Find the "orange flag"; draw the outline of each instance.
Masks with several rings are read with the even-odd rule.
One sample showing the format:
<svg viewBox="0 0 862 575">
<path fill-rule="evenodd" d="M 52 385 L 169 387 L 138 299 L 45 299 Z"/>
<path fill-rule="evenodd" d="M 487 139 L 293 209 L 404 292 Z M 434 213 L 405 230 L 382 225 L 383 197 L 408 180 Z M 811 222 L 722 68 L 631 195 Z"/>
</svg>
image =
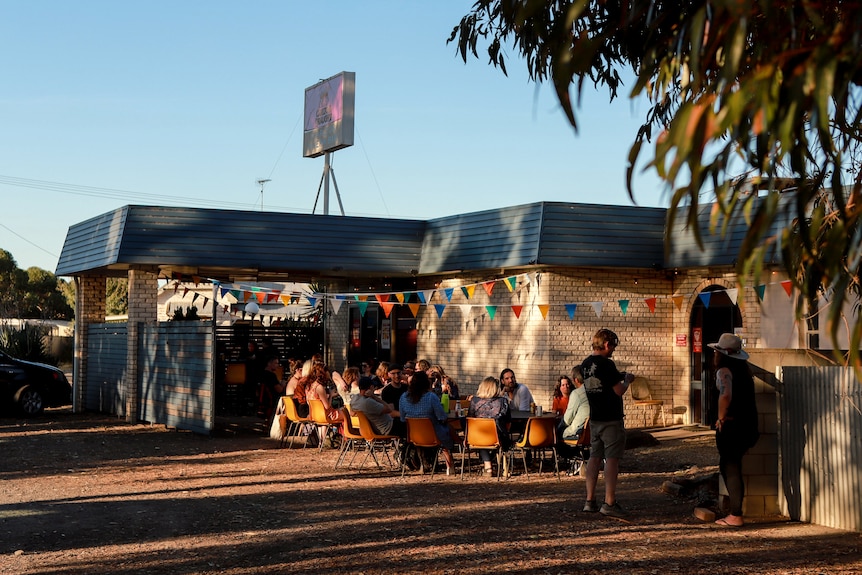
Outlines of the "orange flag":
<svg viewBox="0 0 862 575">
<path fill-rule="evenodd" d="M 420 304 L 416 303 L 410 303 L 412 304 L 408 304 L 408 307 L 411 311 L 413 316 L 416 317 L 417 314 L 420 307 Z"/>
<path fill-rule="evenodd" d="M 792 290 L 792 281 L 790 280 L 786 280 L 781 282 L 781 285 L 784 289 L 788 296 L 791 296 Z"/>
<path fill-rule="evenodd" d="M 382 304 L 389 301 L 390 295 L 390 294 L 386 293 L 388 294 L 375 294 L 375 297 L 380 304 Z M 391 310 L 391 306 L 389 309 Z M 387 312 L 387 316 L 388 318 L 388 314 Z"/>
<path fill-rule="evenodd" d="M 651 313 L 655 313 L 657 298 L 653 297 L 651 298 L 647 298 L 644 300 L 649 309 Z"/>
<path fill-rule="evenodd" d="M 673 296 L 672 299 L 678 310 L 679 311 L 681 311 L 681 307 L 685 296 L 679 295 L 675 296 Z"/>
<path fill-rule="evenodd" d="M 511 306 L 514 313 L 517 318 L 519 318 L 523 307 L 522 305 L 514 305 L 512 306 Z"/>
<path fill-rule="evenodd" d="M 487 281 L 482 284 L 486 292 L 489 297 L 492 295 L 492 292 L 496 282 L 496 280 L 490 280 L 492 281 Z"/>
<path fill-rule="evenodd" d="M 542 315 L 543 319 L 546 319 L 549 309 L 550 306 L 547 304 L 543 304 L 536 306 L 540 309 L 539 310 Z"/>
<path fill-rule="evenodd" d="M 385 316 L 386 317 L 388 318 L 395 304 L 396 303 L 384 302 L 380 302 L 380 306 L 383 308 Z"/>
</svg>

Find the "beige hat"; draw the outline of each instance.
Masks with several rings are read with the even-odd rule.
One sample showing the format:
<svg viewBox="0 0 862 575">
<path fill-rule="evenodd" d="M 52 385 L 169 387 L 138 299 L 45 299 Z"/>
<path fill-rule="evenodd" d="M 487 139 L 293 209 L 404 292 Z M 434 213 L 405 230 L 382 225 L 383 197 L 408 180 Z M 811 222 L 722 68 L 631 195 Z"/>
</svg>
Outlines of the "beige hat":
<svg viewBox="0 0 862 575">
<path fill-rule="evenodd" d="M 718 343 L 708 344 L 708 346 L 720 352 L 729 357 L 742 360 L 746 360 L 750 357 L 746 351 L 742 349 L 742 339 L 737 335 L 730 333 L 725 333 L 720 336 Z"/>
</svg>

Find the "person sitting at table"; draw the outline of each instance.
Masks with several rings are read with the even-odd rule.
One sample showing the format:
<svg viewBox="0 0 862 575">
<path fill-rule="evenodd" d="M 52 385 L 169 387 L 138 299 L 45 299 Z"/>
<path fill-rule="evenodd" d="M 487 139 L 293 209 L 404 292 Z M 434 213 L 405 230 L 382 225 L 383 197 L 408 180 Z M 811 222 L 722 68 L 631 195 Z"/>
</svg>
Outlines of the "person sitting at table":
<svg viewBox="0 0 862 575">
<path fill-rule="evenodd" d="M 342 406 L 349 406 L 353 384 L 358 381 L 360 374 L 359 368 L 353 367 L 349 367 L 344 370 L 343 375 L 334 370 L 331 375 L 332 379 L 335 384 L 337 392 L 342 401 Z"/>
<path fill-rule="evenodd" d="M 387 375 L 387 380 L 385 385 L 380 391 L 380 397 L 394 409 L 397 409 L 401 395 L 407 391 L 407 387 L 405 379 L 402 373 L 402 367 L 398 364 L 389 364 Z"/>
<path fill-rule="evenodd" d="M 407 418 L 427 418 L 431 420 L 434 426 L 435 432 L 443 447 L 442 452 L 447 467 L 446 474 L 451 476 L 453 469 L 453 461 L 452 452 L 454 448 L 454 443 L 450 434 L 448 424 L 448 414 L 444 411 L 439 397 L 431 391 L 431 383 L 427 375 L 423 372 L 416 372 L 408 386 L 407 392 L 401 396 L 399 406 L 400 420 L 405 423 Z"/>
<path fill-rule="evenodd" d="M 373 378 L 372 378 L 377 394 L 384 387 L 388 380 L 389 362 L 383 361 L 378 364 L 378 365 Z"/>
<path fill-rule="evenodd" d="M 572 368 L 572 378 L 574 388 L 569 397 L 568 406 L 559 425 L 560 425 L 561 436 L 563 440 L 573 440 L 579 438 L 590 415 L 590 408 L 587 397 L 580 366 L 576 366 Z"/>
<path fill-rule="evenodd" d="M 487 377 L 479 384 L 476 394 L 472 396 L 468 410 L 468 417 L 487 418 L 494 419 L 496 423 L 498 436 L 504 451 L 508 451 L 510 444 L 509 433 L 507 429 L 511 414 L 509 400 L 501 389 L 499 380 L 494 377 Z M 492 474 L 491 450 L 483 449 L 478 451 L 484 466 L 484 473 Z"/>
<path fill-rule="evenodd" d="M 397 435 L 403 438 L 406 434 L 404 427 L 400 419 L 394 419 L 400 416 L 398 412 L 393 410 L 391 406 L 384 402 L 382 398 L 374 392 L 374 382 L 372 378 L 363 376 L 352 384 L 350 397 L 348 403 L 350 412 L 361 412 L 366 415 L 375 432 L 382 435 Z"/>
<path fill-rule="evenodd" d="M 429 377 L 432 385 L 432 390 L 439 397 L 445 393 L 449 395 L 450 400 L 460 400 L 460 392 L 455 380 L 448 376 L 440 365 L 431 365 Z"/>
<path fill-rule="evenodd" d="M 506 368 L 501 372 L 500 379 L 504 391 L 508 396 L 511 409 L 521 411 L 530 411 L 530 407 L 534 400 L 531 392 L 526 385 L 518 382 L 512 369 Z"/>
<path fill-rule="evenodd" d="M 309 374 L 305 379 L 306 400 L 320 400 L 324 407 L 327 418 L 334 423 L 341 421 L 341 415 L 332 405 L 330 399 L 330 394 L 328 390 L 329 376 L 323 363 L 319 362 L 313 362 Z M 317 426 L 318 437 L 320 441 L 324 441 L 326 438 L 322 436 L 325 425 Z"/>
<path fill-rule="evenodd" d="M 302 364 L 302 368 L 294 370 L 288 383 L 285 389 L 285 395 L 292 397 L 297 410 L 297 414 L 301 417 L 307 417 L 309 413 L 309 408 L 306 397 L 306 373 L 310 375 L 312 364 L 311 360 L 307 360 Z"/>
<path fill-rule="evenodd" d="M 574 387 L 572 380 L 568 375 L 560 375 L 555 385 L 552 401 L 552 411 L 556 413 L 558 416 L 562 416 L 565 412 L 569 402 L 570 395 Z"/>
</svg>

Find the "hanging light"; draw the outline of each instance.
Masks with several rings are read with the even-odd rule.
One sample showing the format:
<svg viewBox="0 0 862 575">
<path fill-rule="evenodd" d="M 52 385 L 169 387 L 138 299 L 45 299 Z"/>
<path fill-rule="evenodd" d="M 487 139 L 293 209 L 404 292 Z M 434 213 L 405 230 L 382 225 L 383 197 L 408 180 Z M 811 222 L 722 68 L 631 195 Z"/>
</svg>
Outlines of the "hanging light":
<svg viewBox="0 0 862 575">
<path fill-rule="evenodd" d="M 253 301 L 249 301 L 245 306 L 245 312 L 249 314 L 254 315 L 258 314 L 260 310 L 259 305 Z"/>
</svg>

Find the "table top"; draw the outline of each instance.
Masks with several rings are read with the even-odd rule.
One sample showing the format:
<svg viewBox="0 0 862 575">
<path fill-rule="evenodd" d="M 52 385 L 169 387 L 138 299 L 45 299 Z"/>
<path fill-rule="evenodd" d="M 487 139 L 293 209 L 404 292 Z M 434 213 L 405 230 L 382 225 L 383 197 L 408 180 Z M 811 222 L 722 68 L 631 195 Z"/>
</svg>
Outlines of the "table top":
<svg viewBox="0 0 862 575">
<path fill-rule="evenodd" d="M 532 417 L 551 418 L 555 419 L 559 417 L 555 411 L 543 411 L 542 416 L 537 416 L 529 411 L 511 410 L 511 419 L 528 419 Z"/>
</svg>

